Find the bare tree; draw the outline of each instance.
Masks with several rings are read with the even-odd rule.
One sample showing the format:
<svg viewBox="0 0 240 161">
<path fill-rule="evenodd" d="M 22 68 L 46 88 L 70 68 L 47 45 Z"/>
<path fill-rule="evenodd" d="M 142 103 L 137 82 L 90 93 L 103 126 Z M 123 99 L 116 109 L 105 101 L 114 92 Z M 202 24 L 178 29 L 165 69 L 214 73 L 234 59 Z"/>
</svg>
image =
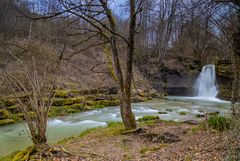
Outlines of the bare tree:
<svg viewBox="0 0 240 161">
<path fill-rule="evenodd" d="M 22 60 L 11 53 L 11 51 L 8 51 L 8 54 L 12 56 L 15 61 L 15 67 L 18 68 L 21 75 L 25 79 L 21 79 L 14 74 L 5 69 L 1 73 L 0 77 L 3 81 L 8 87 L 11 92 L 15 97 L 19 105 L 19 107 L 24 116 L 32 141 L 37 147 L 47 143 L 46 130 L 47 130 L 48 114 L 54 97 L 53 90 L 55 86 L 55 78 L 53 74 L 53 69 L 56 70 L 57 65 L 51 69 L 48 64 L 40 70 L 36 65 L 34 57 L 32 57 L 31 63 L 26 63 Z M 27 81 L 27 85 L 25 82 L 23 81 Z"/>
<path fill-rule="evenodd" d="M 60 7 L 60 11 L 51 13 L 43 17 L 42 16 L 33 18 L 31 16 L 30 18 L 37 20 L 42 19 L 46 19 L 58 17 L 70 18 L 71 20 L 67 26 L 69 26 L 68 35 L 75 36 L 75 38 L 79 38 L 79 42 L 73 45 L 75 52 L 68 56 L 69 60 L 73 55 L 78 54 L 89 49 L 90 48 L 104 45 L 104 52 L 110 52 L 104 54 L 110 55 L 110 59 L 112 67 L 113 71 L 110 72 L 113 76 L 117 84 L 119 89 L 120 107 L 122 119 L 126 129 L 136 129 L 136 123 L 134 115 L 131 108 L 131 102 L 130 98 L 131 94 L 133 71 L 133 58 L 135 46 L 135 37 L 137 26 L 136 22 L 138 13 L 141 11 L 141 5 L 142 1 L 128 0 L 129 12 L 129 27 L 127 37 L 125 37 L 126 33 L 119 32 L 118 27 L 117 19 L 114 15 L 112 10 L 110 6 L 111 5 L 109 0 L 80 0 L 76 1 L 72 0 L 59 0 Z M 126 58 L 123 63 L 120 63 L 119 49 L 118 47 L 120 43 L 124 43 L 127 49 L 127 54 Z M 105 50 L 107 48 L 111 50 Z M 124 66 L 126 68 L 124 71 Z M 29 17 L 28 15 L 24 16 Z"/>
</svg>

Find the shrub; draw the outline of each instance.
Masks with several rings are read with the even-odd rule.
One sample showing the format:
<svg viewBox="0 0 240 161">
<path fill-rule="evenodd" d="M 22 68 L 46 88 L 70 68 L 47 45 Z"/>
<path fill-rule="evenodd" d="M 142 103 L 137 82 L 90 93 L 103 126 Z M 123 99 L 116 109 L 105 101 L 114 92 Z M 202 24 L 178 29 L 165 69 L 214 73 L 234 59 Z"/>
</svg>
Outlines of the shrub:
<svg viewBox="0 0 240 161">
<path fill-rule="evenodd" d="M 213 128 L 211 129 L 215 129 L 221 131 L 222 131 L 230 129 L 230 118 L 224 117 L 225 116 L 214 115 L 216 116 L 212 116 L 208 119 L 208 123 L 209 127 Z"/>
</svg>

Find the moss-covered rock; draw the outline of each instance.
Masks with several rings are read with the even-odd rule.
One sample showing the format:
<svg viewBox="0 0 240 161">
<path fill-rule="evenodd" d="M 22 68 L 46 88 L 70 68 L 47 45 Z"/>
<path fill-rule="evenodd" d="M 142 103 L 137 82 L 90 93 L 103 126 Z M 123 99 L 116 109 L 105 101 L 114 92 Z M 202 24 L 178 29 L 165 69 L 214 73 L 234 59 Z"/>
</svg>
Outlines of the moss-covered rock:
<svg viewBox="0 0 240 161">
<path fill-rule="evenodd" d="M 52 106 L 50 109 L 49 113 L 49 117 L 63 116 L 67 115 L 66 111 L 64 107 L 65 106 L 58 106 L 60 107 Z"/>
<path fill-rule="evenodd" d="M 9 111 L 5 110 L 0 110 L 0 121 L 2 119 L 6 119 L 10 117 L 10 115 Z"/>
<path fill-rule="evenodd" d="M 159 111 L 158 114 L 168 114 L 168 112 L 164 111 Z"/>
<path fill-rule="evenodd" d="M 66 114 L 73 114 L 79 112 L 79 110 L 75 109 L 74 109 L 70 106 L 64 106 L 64 110 Z"/>
<path fill-rule="evenodd" d="M 148 121 L 155 120 L 159 120 L 160 119 L 159 116 L 143 116 L 143 117 L 138 119 L 139 122 Z"/>
<path fill-rule="evenodd" d="M 217 59 L 215 62 L 216 67 L 216 71 L 217 75 L 225 77 L 231 78 L 233 77 L 232 66 L 231 62 L 227 60 L 225 60 Z"/>
<path fill-rule="evenodd" d="M 62 106 L 75 104 L 84 102 L 84 101 L 86 98 L 82 96 L 82 97 L 67 98 L 60 98 L 54 99 L 52 105 L 55 106 Z"/>
<path fill-rule="evenodd" d="M 54 91 L 55 97 L 65 98 L 69 97 L 69 91 L 67 90 L 56 90 Z"/>
<path fill-rule="evenodd" d="M 17 100 L 15 99 L 5 99 L 7 100 L 2 100 L 5 107 L 15 106 L 13 105 L 17 104 Z"/>
<path fill-rule="evenodd" d="M 7 110 L 11 112 L 12 113 L 19 113 L 20 111 L 19 106 L 18 105 L 14 105 L 14 106 L 7 107 Z"/>
<path fill-rule="evenodd" d="M 186 111 L 183 111 L 179 112 L 179 115 L 187 115 L 187 112 Z"/>
<path fill-rule="evenodd" d="M 13 119 L 4 119 L 0 120 L 0 126 L 4 125 L 11 124 L 15 123 L 15 120 Z"/>
<path fill-rule="evenodd" d="M 100 105 L 107 106 L 118 106 L 120 104 L 119 100 L 102 100 L 101 102 L 100 100 Z"/>
<path fill-rule="evenodd" d="M 83 103 L 81 104 L 74 104 L 70 106 L 71 108 L 77 110 L 81 111 L 85 111 L 87 109 L 84 108 L 84 104 Z"/>
<path fill-rule="evenodd" d="M 17 115 L 15 116 L 23 120 L 24 118 L 24 114 L 22 113 L 18 113 L 14 115 Z"/>
</svg>

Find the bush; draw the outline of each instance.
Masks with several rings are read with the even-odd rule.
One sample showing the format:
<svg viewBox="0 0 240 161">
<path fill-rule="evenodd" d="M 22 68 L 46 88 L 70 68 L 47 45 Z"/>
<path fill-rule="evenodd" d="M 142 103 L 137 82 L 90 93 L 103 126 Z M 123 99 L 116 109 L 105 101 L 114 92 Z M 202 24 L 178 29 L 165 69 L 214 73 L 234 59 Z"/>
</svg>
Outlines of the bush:
<svg viewBox="0 0 240 161">
<path fill-rule="evenodd" d="M 208 123 L 209 127 L 213 128 L 211 129 L 215 129 L 221 131 L 222 131 L 230 129 L 230 122 L 231 124 L 230 118 L 224 117 L 225 116 L 214 115 L 216 116 L 212 116 L 208 119 Z"/>
</svg>

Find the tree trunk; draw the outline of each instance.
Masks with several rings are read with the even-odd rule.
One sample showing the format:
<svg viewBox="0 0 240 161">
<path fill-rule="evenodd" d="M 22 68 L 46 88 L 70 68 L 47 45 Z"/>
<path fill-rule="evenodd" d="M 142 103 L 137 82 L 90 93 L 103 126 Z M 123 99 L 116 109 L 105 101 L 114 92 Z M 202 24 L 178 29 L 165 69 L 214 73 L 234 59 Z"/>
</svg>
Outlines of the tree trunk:
<svg viewBox="0 0 240 161">
<path fill-rule="evenodd" d="M 136 127 L 136 123 L 134 113 L 132 111 L 131 106 L 130 93 L 126 92 L 126 90 L 121 90 L 119 94 L 120 96 L 120 108 L 122 120 L 124 124 L 126 129 L 130 130 L 131 129 L 135 129 Z"/>
<path fill-rule="evenodd" d="M 233 57 L 234 61 L 233 65 L 234 64 L 233 68 L 234 74 L 233 91 L 233 103 L 237 102 L 240 97 L 239 91 L 240 93 L 240 63 L 239 65 L 240 59 L 240 4 L 236 4 L 238 5 L 237 15 L 238 21 L 236 33 L 234 33 L 233 38 L 233 46 L 234 50 Z"/>
<path fill-rule="evenodd" d="M 32 140 L 35 145 L 46 144 L 47 143 L 47 139 L 45 133 L 44 134 L 42 133 L 43 134 L 38 134 L 33 137 L 32 136 Z"/>
</svg>

